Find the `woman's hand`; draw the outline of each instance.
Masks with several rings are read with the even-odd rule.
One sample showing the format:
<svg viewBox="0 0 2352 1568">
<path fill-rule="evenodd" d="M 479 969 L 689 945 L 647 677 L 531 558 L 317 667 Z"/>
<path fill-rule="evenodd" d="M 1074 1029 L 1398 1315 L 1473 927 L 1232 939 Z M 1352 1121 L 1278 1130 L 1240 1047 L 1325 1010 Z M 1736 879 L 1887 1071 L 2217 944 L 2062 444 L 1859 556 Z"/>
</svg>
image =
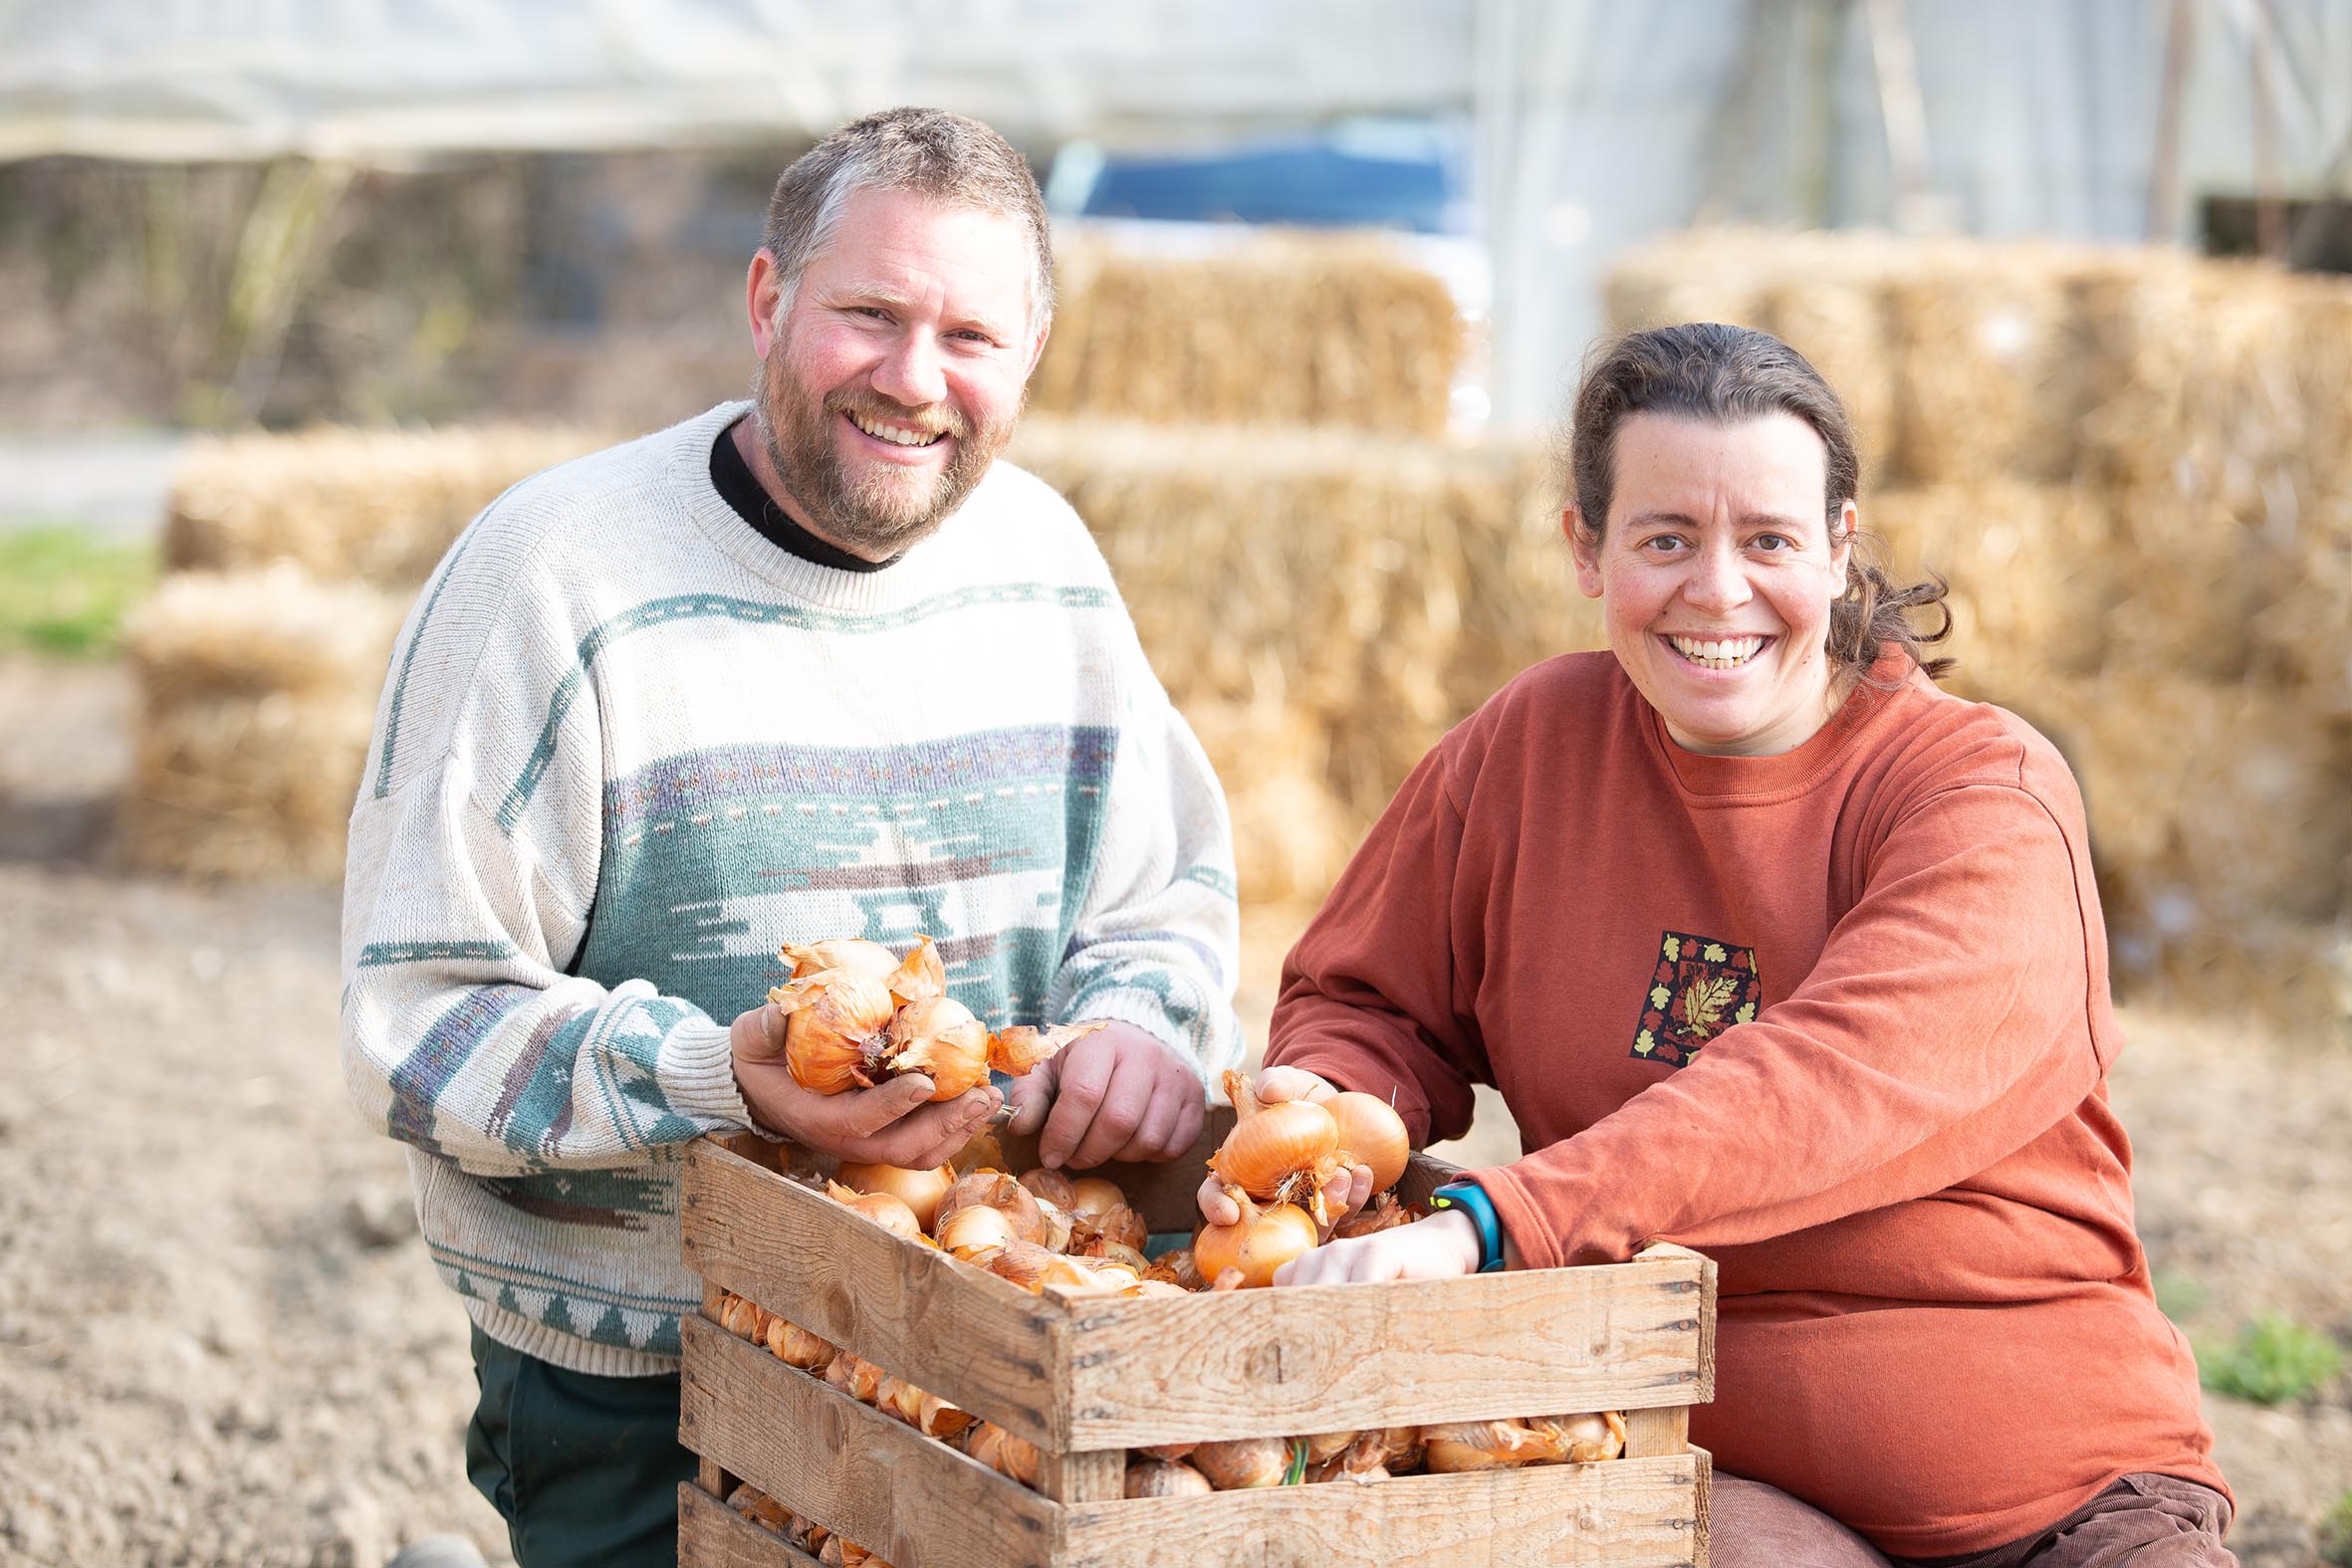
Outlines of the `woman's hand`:
<svg viewBox="0 0 2352 1568">
<path fill-rule="evenodd" d="M 1477 1271 L 1482 1246 L 1475 1223 L 1459 1211 L 1444 1211 L 1435 1216 L 1360 1237 L 1329 1242 L 1292 1260 L 1276 1271 L 1272 1282 L 1278 1286 L 1453 1277 Z"/>
<path fill-rule="evenodd" d="M 1318 1076 L 1299 1068 L 1281 1066 L 1267 1069 L 1254 1086 L 1260 1102 L 1268 1104 L 1294 1101 L 1321 1103 L 1334 1098 L 1341 1090 Z M 1367 1203 L 1372 1195 L 1372 1173 L 1368 1166 L 1356 1165 L 1346 1168 L 1345 1179 L 1325 1189 L 1324 1196 L 1332 1226 Z M 1212 1171 L 1199 1188 L 1196 1201 L 1206 1222 L 1221 1227 L 1238 1223 L 1242 1216 L 1238 1205 L 1225 1193 L 1225 1181 Z"/>
</svg>

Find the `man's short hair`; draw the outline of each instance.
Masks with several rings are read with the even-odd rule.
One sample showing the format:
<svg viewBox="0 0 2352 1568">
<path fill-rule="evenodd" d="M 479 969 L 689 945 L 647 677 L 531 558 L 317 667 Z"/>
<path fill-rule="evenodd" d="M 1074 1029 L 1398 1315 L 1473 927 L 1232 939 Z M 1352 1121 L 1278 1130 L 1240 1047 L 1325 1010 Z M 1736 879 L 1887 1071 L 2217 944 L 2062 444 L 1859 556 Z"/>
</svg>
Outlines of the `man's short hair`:
<svg viewBox="0 0 2352 1568">
<path fill-rule="evenodd" d="M 975 119 L 936 109 L 904 106 L 870 114 L 832 131 L 784 171 L 773 190 L 762 241 L 774 258 L 779 278 L 780 310 L 788 310 L 807 265 L 830 240 L 848 197 L 861 190 L 902 190 L 947 204 L 1014 219 L 1026 227 L 1034 244 L 1035 268 L 1031 291 L 1031 326 L 1038 329 L 1050 321 L 1055 303 L 1050 225 L 1041 191 L 1026 159 L 991 127 Z"/>
</svg>

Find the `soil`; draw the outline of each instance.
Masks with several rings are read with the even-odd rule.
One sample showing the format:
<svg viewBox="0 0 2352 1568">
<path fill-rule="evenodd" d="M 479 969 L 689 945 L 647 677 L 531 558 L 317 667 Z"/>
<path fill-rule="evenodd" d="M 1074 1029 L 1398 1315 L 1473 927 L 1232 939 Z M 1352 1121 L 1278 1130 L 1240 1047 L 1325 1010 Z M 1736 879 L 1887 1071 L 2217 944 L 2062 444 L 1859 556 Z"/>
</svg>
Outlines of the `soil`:
<svg viewBox="0 0 2352 1568">
<path fill-rule="evenodd" d="M 129 874 L 109 862 L 111 802 L 125 773 L 131 692 L 118 668 L 0 660 L 0 986 L 10 1023 L 0 1058 L 0 1562 L 91 1568 L 219 1563 L 246 1568 L 376 1568 L 401 1544 L 444 1531 L 470 1536 L 493 1564 L 509 1562 L 502 1524 L 463 1475 L 462 1434 L 474 1394 L 462 1309 L 434 1276 L 415 1231 L 402 1156 L 348 1107 L 336 1051 L 338 902 L 331 890 L 297 886 L 206 888 Z M 2352 1054 L 2226 1021 L 2126 1009 L 2127 1049 L 2111 1090 L 2136 1143 L 2141 1228 L 2161 1280 L 2201 1303 L 2183 1316 L 2200 1344 L 2224 1338 L 2252 1313 L 2276 1310 L 2352 1344 Z M 2352 1482 L 2352 1377 L 2339 1376 L 2313 1399 L 2268 1410 L 2208 1393 L 2220 1459 L 2241 1501 L 2234 1547 L 2259 1568 L 2316 1566 L 2316 1526 Z M 1281 955 L 1301 911 L 1253 911 L 1244 1009 L 1260 1033 Z M 1470 1152 L 1508 1157 L 1516 1135 L 1491 1099 Z"/>
</svg>

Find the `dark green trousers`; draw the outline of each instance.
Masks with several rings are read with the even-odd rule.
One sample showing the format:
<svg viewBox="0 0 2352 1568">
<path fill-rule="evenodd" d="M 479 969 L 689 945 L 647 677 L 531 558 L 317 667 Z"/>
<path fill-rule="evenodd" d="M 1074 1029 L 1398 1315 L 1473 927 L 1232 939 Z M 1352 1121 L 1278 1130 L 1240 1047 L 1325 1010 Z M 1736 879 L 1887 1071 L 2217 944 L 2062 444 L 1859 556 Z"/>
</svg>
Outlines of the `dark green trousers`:
<svg viewBox="0 0 2352 1568">
<path fill-rule="evenodd" d="M 502 1345 L 476 1329 L 470 1338 L 480 1397 L 465 1439 L 469 1477 L 507 1520 L 512 1551 L 520 1568 L 675 1568 L 677 1486 L 695 1475 L 695 1456 L 678 1443 L 679 1377 L 609 1378 L 571 1372 Z"/>
</svg>

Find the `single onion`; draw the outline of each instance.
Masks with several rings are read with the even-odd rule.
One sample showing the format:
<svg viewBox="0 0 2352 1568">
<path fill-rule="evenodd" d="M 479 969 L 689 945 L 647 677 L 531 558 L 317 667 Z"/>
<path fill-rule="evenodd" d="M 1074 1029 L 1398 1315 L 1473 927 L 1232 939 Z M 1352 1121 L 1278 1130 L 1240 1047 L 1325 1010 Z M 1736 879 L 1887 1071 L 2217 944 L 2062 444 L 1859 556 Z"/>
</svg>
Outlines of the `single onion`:
<svg viewBox="0 0 2352 1568">
<path fill-rule="evenodd" d="M 826 970 L 771 990 L 768 998 L 786 1017 L 786 1063 L 795 1081 L 814 1092 L 830 1095 L 876 1084 L 887 1076 L 888 1030 L 897 1004 L 882 980 L 847 970 Z"/>
<path fill-rule="evenodd" d="M 1076 1190 L 1071 1178 L 1061 1171 L 1039 1166 L 1020 1175 L 1019 1182 L 1042 1201 L 1051 1203 L 1073 1215 L 1076 1211 Z"/>
<path fill-rule="evenodd" d="M 1138 1449 L 1135 1453 L 1147 1457 L 1171 1461 L 1185 1459 L 1200 1446 L 1198 1442 L 1185 1442 Z"/>
<path fill-rule="evenodd" d="M 1037 1243 L 1015 1239 L 1008 1242 L 982 1265 L 989 1271 L 1034 1293 L 1041 1293 L 1051 1283 L 1084 1290 L 1094 1285 L 1093 1276 L 1081 1265 Z"/>
<path fill-rule="evenodd" d="M 1215 1490 L 1206 1476 L 1188 1464 L 1145 1457 L 1130 1459 L 1125 1469 L 1123 1495 L 1128 1498 L 1203 1495 Z"/>
<path fill-rule="evenodd" d="M 1366 1437 L 1376 1439 L 1384 1452 L 1383 1464 L 1391 1474 L 1403 1474 L 1420 1467 L 1425 1457 L 1425 1429 L 1418 1426 L 1397 1426 L 1378 1430 Z"/>
<path fill-rule="evenodd" d="M 914 1425 L 924 1434 L 944 1442 L 954 1440 L 972 1426 L 976 1418 L 969 1413 L 933 1395 L 926 1393 L 921 1396 Z"/>
<path fill-rule="evenodd" d="M 911 1426 L 916 1424 L 924 1391 L 894 1375 L 885 1374 L 878 1383 L 873 1403 L 876 1410 Z"/>
<path fill-rule="evenodd" d="M 894 1233 L 909 1239 L 922 1239 L 924 1231 L 908 1203 L 888 1193 L 860 1193 L 837 1182 L 827 1183 L 827 1196 Z"/>
<path fill-rule="evenodd" d="M 1401 1116 L 1386 1102 L 1366 1093 L 1347 1091 L 1321 1103 L 1337 1124 L 1342 1164 L 1370 1166 L 1375 1193 L 1390 1189 L 1405 1171 L 1410 1155 L 1409 1136 Z"/>
<path fill-rule="evenodd" d="M 1044 1245 L 1053 1230 L 1035 1196 L 1017 1181 L 1001 1171 L 979 1170 L 958 1178 L 941 1198 L 937 1224 L 943 1229 L 954 1216 L 970 1208 L 983 1207 L 999 1210 L 1007 1217 L 1015 1235 Z"/>
<path fill-rule="evenodd" d="M 1292 1440 L 1281 1438 L 1255 1438 L 1199 1445 L 1190 1457 L 1191 1464 L 1203 1474 L 1217 1491 L 1283 1485 L 1294 1457 Z"/>
<path fill-rule="evenodd" d="M 1241 1274 L 1240 1286 L 1246 1288 L 1267 1286 L 1278 1268 L 1314 1247 L 1318 1241 L 1317 1226 L 1306 1212 L 1287 1203 L 1260 1210 L 1247 1194 L 1228 1188 L 1243 1213 L 1241 1220 L 1230 1226 L 1204 1226 L 1193 1245 L 1194 1261 L 1200 1273 L 1215 1281 L 1229 1268 Z"/>
<path fill-rule="evenodd" d="M 1139 1253 L 1148 1240 L 1148 1227 L 1140 1215 L 1123 1203 L 1091 1215 L 1078 1215 L 1076 1219 L 1074 1250 L 1093 1255 L 1112 1255 L 1095 1249 L 1097 1245 L 1106 1245 L 1123 1251 Z"/>
<path fill-rule="evenodd" d="M 1258 1100 L 1246 1076 L 1229 1070 L 1224 1076 L 1224 1085 L 1238 1112 L 1238 1121 L 1208 1165 L 1224 1181 L 1265 1202 L 1305 1205 L 1318 1225 L 1329 1221 L 1321 1190 L 1341 1175 L 1337 1122 L 1321 1105 L 1299 1100 L 1265 1104 Z"/>
<path fill-rule="evenodd" d="M 934 1083 L 933 1103 L 952 1099 L 988 1079 L 990 1031 L 968 1008 L 945 995 L 913 1001 L 900 1008 L 888 1025 L 890 1068 L 893 1073 L 921 1072 L 931 1077 Z"/>
<path fill-rule="evenodd" d="M 775 1499 L 747 1484 L 738 1484 L 726 1499 L 729 1507 L 761 1527 L 779 1535 L 788 1535 L 795 1516 L 791 1511 Z"/>
<path fill-rule="evenodd" d="M 748 1299 L 729 1292 L 723 1292 L 716 1306 L 716 1319 L 720 1326 L 730 1333 L 747 1340 L 758 1342 L 764 1339 L 769 1313 Z"/>
<path fill-rule="evenodd" d="M 767 1348 L 780 1359 L 803 1370 L 821 1374 L 836 1356 L 838 1348 L 781 1317 L 771 1316 L 765 1337 Z"/>
<path fill-rule="evenodd" d="M 1428 1469 L 1434 1473 L 1454 1473 L 1559 1461 L 1565 1457 L 1566 1442 L 1556 1430 L 1514 1421 L 1434 1425 L 1425 1430 L 1425 1453 Z"/>
<path fill-rule="evenodd" d="M 1035 1445 L 991 1423 L 983 1421 L 974 1425 L 965 1438 L 966 1453 L 976 1460 L 1023 1484 L 1035 1488 L 1041 1458 Z"/>
<path fill-rule="evenodd" d="M 1572 1462 L 1593 1462 L 1617 1458 L 1623 1452 L 1627 1437 L 1625 1422 L 1619 1413 L 1612 1411 L 1590 1414 L 1573 1414 L 1531 1420 L 1529 1425 L 1539 1430 L 1547 1429 L 1556 1434 L 1563 1445 L 1566 1459 Z"/>
<path fill-rule="evenodd" d="M 1321 1463 L 1337 1456 L 1361 1435 L 1355 1431 L 1342 1432 L 1308 1435 L 1302 1439 L 1306 1446 L 1306 1459 L 1309 1464 Z"/>
<path fill-rule="evenodd" d="M 1075 1216 L 1096 1221 L 1115 1208 L 1129 1207 L 1126 1193 L 1114 1182 L 1101 1176 L 1084 1176 L 1071 1181 L 1072 1199 L 1066 1206 Z"/>
<path fill-rule="evenodd" d="M 881 1381 L 887 1375 L 877 1366 L 845 1350 L 836 1355 L 825 1371 L 825 1382 L 863 1404 L 874 1405 Z"/>
<path fill-rule="evenodd" d="M 914 1214 L 920 1228 L 927 1232 L 935 1225 L 941 1201 L 954 1179 L 954 1173 L 945 1165 L 929 1170 L 914 1170 L 879 1164 L 844 1162 L 838 1169 L 838 1180 L 860 1193 L 895 1196 Z"/>
<path fill-rule="evenodd" d="M 942 1219 L 938 1224 L 937 1242 L 941 1248 L 970 1261 L 976 1253 L 1003 1246 L 1018 1238 L 1011 1220 L 1004 1211 L 984 1206 L 974 1206 Z"/>
</svg>

